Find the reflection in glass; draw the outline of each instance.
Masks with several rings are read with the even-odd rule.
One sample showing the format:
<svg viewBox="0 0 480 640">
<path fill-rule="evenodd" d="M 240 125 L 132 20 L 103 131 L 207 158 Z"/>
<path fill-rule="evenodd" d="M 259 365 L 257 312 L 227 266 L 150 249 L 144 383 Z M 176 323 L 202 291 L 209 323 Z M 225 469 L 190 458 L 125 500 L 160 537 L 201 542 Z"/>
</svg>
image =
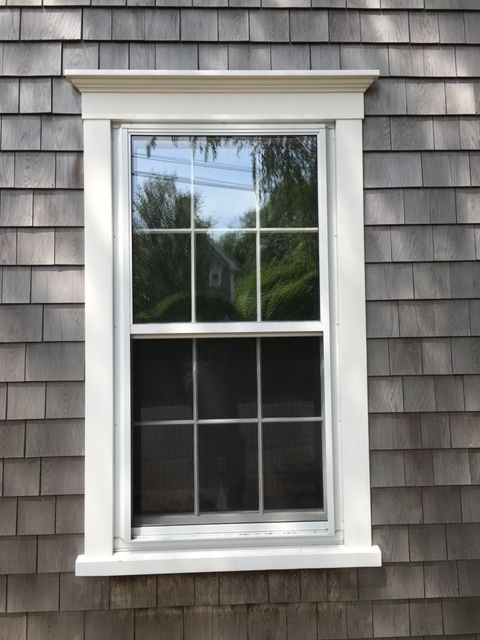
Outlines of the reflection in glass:
<svg viewBox="0 0 480 640">
<path fill-rule="evenodd" d="M 258 156 L 260 195 L 260 223 L 262 227 L 316 227 L 318 223 L 317 150 L 317 141 L 315 136 L 276 136 L 260 138 Z"/>
<path fill-rule="evenodd" d="M 252 418 L 257 416 L 256 354 L 256 346 L 255 339 L 240 338 L 236 339 L 206 339 L 198 340 L 197 345 L 198 415 L 199 419 L 221 419 Z"/>
<path fill-rule="evenodd" d="M 192 513 L 194 508 L 193 449 L 193 427 L 189 425 L 169 425 L 165 426 L 136 426 L 133 431 L 133 497 L 134 517 L 150 514 Z"/>
<path fill-rule="evenodd" d="M 133 319 L 135 323 L 158 322 L 179 322 L 191 320 L 191 242 L 190 234 L 154 234 L 138 231 L 133 234 L 132 268 L 133 272 Z"/>
<path fill-rule="evenodd" d="M 266 338 L 261 340 L 262 392 L 262 416 L 267 417 L 312 417 L 321 415 L 320 382 L 320 341 L 318 337 L 310 338 Z"/>
<path fill-rule="evenodd" d="M 261 227 L 317 227 L 317 136 L 132 136 L 132 182 L 133 228 L 171 229 L 190 228 L 192 207 L 196 228 L 255 228 L 258 209 Z"/>
<path fill-rule="evenodd" d="M 314 320 L 319 318 L 318 268 L 318 239 L 316 233 L 294 232 L 295 227 L 317 227 L 317 142 L 314 135 L 296 136 L 132 136 L 133 309 L 134 322 L 191 322 L 191 285 L 192 269 L 196 274 L 196 321 L 236 321 L 257 319 L 257 274 L 259 267 L 256 258 L 257 227 L 290 227 L 293 231 L 281 233 L 260 231 L 261 253 L 261 320 L 288 321 Z M 197 229 L 250 229 L 252 233 L 235 231 L 225 232 L 195 233 L 196 265 L 191 264 L 191 239 L 187 232 L 193 226 Z M 184 228 L 186 234 L 172 233 Z"/>
<path fill-rule="evenodd" d="M 200 512 L 258 510 L 258 451 L 257 424 L 224 424 L 222 425 L 199 425 L 198 430 L 199 454 L 199 500 Z"/>
<path fill-rule="evenodd" d="M 209 233 L 197 233 L 195 237 L 196 245 L 195 253 L 196 267 L 196 312 L 198 321 L 223 321 L 256 320 L 256 270 L 255 235 L 251 233 L 217 232 Z"/>
<path fill-rule="evenodd" d="M 192 158 L 191 139 L 187 137 L 143 136 L 132 136 L 132 219 L 134 228 L 166 229 L 179 228 L 191 228 L 191 166 Z M 198 198 L 195 198 L 195 207 L 198 207 Z"/>
<path fill-rule="evenodd" d="M 263 466 L 264 488 L 264 505 L 266 510 L 301 509 L 323 509 L 322 451 L 321 423 L 292 423 L 264 423 L 263 428 Z"/>
<path fill-rule="evenodd" d="M 318 233 L 261 233 L 261 280 L 262 302 L 262 320 L 273 321 L 281 321 L 294 320 L 299 321 L 319 319 L 318 261 Z"/>
<path fill-rule="evenodd" d="M 201 210 L 196 222 L 197 226 L 224 228 L 238 228 L 255 227 L 256 213 L 258 202 L 255 186 L 254 160 L 255 156 L 255 138 L 213 137 L 192 137 L 194 164 L 193 170 L 194 182 L 194 191 L 201 204 Z"/>
<path fill-rule="evenodd" d="M 192 368 L 192 344 L 190 340 L 182 340 L 140 339 L 132 341 L 132 375 L 133 417 L 134 421 L 175 420 L 187 420 L 193 418 Z"/>
</svg>

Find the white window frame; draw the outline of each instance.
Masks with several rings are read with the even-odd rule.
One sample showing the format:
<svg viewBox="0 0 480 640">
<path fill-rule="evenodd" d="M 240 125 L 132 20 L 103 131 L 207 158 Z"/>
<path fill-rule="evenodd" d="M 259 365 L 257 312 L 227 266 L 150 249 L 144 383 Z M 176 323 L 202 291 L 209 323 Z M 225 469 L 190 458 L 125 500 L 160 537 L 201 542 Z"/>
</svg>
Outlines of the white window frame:
<svg viewBox="0 0 480 640">
<path fill-rule="evenodd" d="M 132 294 L 131 175 L 131 138 L 136 135 L 181 136 L 210 136 L 309 135 L 317 137 L 317 164 L 318 210 L 324 214 L 328 211 L 327 194 L 327 129 L 324 124 L 306 125 L 209 125 L 201 124 L 148 126 L 143 124 L 124 124 L 115 129 L 113 134 L 114 152 L 113 164 L 116 201 L 114 208 L 114 226 L 118 231 L 114 248 L 116 317 L 115 352 L 116 388 L 115 409 L 118 439 L 116 448 L 115 481 L 115 493 L 117 497 L 115 536 L 117 549 L 130 550 L 155 547 L 171 539 L 194 541 L 204 544 L 223 537 L 242 537 L 243 542 L 254 536 L 257 543 L 262 536 L 270 543 L 272 536 L 278 535 L 303 536 L 335 536 L 333 452 L 332 437 L 329 317 L 328 234 L 327 215 L 319 215 L 318 223 L 320 320 L 305 321 L 191 322 L 160 324 L 153 323 L 133 324 Z M 322 464 L 324 495 L 323 519 L 307 517 L 305 522 L 266 522 L 267 518 L 246 516 L 250 522 L 238 523 L 238 514 L 230 516 L 231 524 L 212 525 L 198 524 L 132 527 L 131 499 L 132 485 L 130 418 L 131 413 L 130 396 L 130 340 L 133 336 L 140 337 L 184 338 L 227 337 L 231 338 L 291 337 L 315 336 L 322 339 L 323 366 L 322 385 L 317 391 L 322 394 Z M 333 145 L 333 128 L 329 128 L 329 144 Z M 288 520 L 295 520 L 295 513 L 291 511 Z M 212 519 L 210 514 L 203 519 Z"/>
<path fill-rule="evenodd" d="M 108 575 L 357 566 L 375 566 L 381 563 L 380 550 L 371 543 L 363 228 L 362 125 L 364 92 L 379 73 L 375 71 L 315 72 L 152 72 L 72 71 L 65 74 L 82 93 L 82 113 L 84 121 L 86 362 L 85 461 L 85 552 L 76 561 L 76 575 Z M 129 455 L 130 421 L 119 399 L 130 391 L 126 387 L 129 345 L 127 339 L 129 283 L 123 257 L 129 242 L 129 227 L 125 223 L 130 177 L 122 146 L 115 143 L 115 129 L 141 129 L 150 125 L 193 132 L 219 129 L 227 131 L 309 130 L 332 131 L 324 160 L 320 157 L 321 174 L 327 183 L 324 206 L 328 211 L 328 227 L 320 225 L 320 242 L 328 247 L 330 297 L 329 323 L 311 325 L 313 334 L 332 328 L 325 346 L 330 352 L 331 382 L 325 388 L 327 406 L 331 398 L 331 443 L 327 445 L 328 474 L 327 499 L 329 514 L 327 521 L 162 527 L 132 533 L 125 459 Z"/>
</svg>

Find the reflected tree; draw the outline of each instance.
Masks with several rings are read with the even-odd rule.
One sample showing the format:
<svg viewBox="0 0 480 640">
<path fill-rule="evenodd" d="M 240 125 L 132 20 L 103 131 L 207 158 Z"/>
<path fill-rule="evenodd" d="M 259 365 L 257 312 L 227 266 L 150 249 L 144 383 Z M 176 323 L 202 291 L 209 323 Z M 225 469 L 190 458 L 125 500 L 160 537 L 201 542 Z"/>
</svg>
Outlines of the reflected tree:
<svg viewBox="0 0 480 640">
<path fill-rule="evenodd" d="M 190 257 L 190 234 L 153 233 L 157 229 L 164 230 L 190 227 L 192 199 L 190 192 L 179 190 L 172 176 L 158 176 L 146 180 L 141 188 L 137 188 L 133 202 L 133 251 L 132 255 L 133 279 L 133 305 L 135 322 L 175 321 L 190 321 L 190 289 L 191 272 Z M 199 206 L 198 198 L 194 197 L 193 205 L 195 211 Z"/>
</svg>

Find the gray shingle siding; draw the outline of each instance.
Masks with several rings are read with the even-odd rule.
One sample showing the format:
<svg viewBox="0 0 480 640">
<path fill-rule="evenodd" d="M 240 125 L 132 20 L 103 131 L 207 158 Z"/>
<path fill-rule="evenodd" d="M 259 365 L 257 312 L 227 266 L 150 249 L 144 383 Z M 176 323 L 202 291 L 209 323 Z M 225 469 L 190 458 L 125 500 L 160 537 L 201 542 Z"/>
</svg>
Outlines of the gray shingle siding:
<svg viewBox="0 0 480 640">
<path fill-rule="evenodd" d="M 480 228 L 480 126 L 476 115 L 480 108 L 480 6 L 476 0 L 109 0 L 43 0 L 7 0 L 0 9 L 0 503 L 0 638 L 15 640 L 79 639 L 262 640 L 455 636 L 473 640 L 480 632 Z M 107 578 L 74 578 L 73 561 L 83 547 L 83 171 L 80 96 L 62 76 L 64 68 L 173 69 L 342 69 L 379 67 L 382 76 L 365 96 L 364 148 L 367 317 L 373 540 L 383 549 L 382 568 Z"/>
</svg>

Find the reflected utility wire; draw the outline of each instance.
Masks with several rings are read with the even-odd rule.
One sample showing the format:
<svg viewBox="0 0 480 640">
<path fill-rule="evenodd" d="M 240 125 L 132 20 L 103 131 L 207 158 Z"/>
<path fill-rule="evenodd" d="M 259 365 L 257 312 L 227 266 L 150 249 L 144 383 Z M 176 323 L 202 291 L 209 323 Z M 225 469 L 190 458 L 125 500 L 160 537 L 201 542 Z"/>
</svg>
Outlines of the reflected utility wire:
<svg viewBox="0 0 480 640">
<path fill-rule="evenodd" d="M 194 166 L 200 166 L 204 167 L 248 173 L 252 174 L 252 170 L 253 169 L 232 164 L 204 161 L 193 161 Z M 146 154 L 142 154 L 138 153 L 132 153 L 132 157 L 137 158 L 185 165 L 190 165 L 192 160 L 184 159 L 174 159 L 167 156 L 149 156 Z"/>
<path fill-rule="evenodd" d="M 195 178 L 195 185 L 210 187 L 217 187 L 227 189 L 246 191 L 254 193 L 253 186 L 248 186 L 240 183 L 228 182 L 205 179 L 201 179 Z M 132 176 L 148 178 L 153 177 L 172 182 L 191 185 L 191 180 L 188 178 L 174 177 L 162 175 L 154 172 L 140 171 L 133 171 Z"/>
</svg>

